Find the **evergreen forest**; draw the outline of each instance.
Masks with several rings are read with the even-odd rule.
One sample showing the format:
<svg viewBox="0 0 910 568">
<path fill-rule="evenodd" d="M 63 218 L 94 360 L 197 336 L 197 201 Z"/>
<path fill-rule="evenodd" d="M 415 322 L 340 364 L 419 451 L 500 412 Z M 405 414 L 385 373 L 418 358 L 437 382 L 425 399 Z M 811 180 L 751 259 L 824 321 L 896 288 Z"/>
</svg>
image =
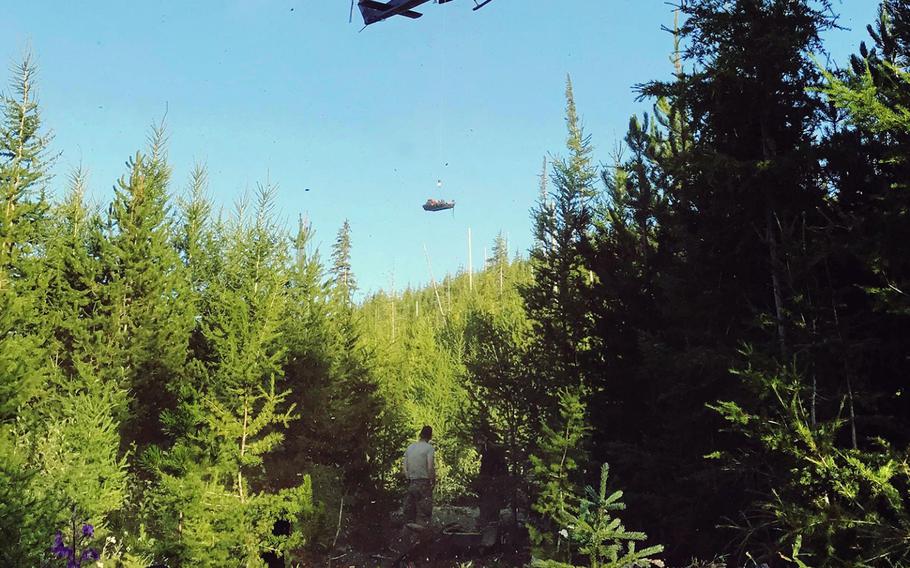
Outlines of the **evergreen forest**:
<svg viewBox="0 0 910 568">
<path fill-rule="evenodd" d="M 86 197 L 86 171 L 50 176 L 56 149 L 35 94 L 41 77 L 28 54 L 11 68 L 0 114 L 0 567 L 384 566 L 406 484 L 401 472 L 401 454 L 423 425 L 432 425 L 437 467 L 436 509 L 492 505 L 509 530 L 492 551 L 448 559 L 410 558 L 412 565 L 595 567 L 910 567 L 910 2 L 886 0 L 849 61 L 828 61 L 822 37 L 839 23 L 832 0 L 681 0 L 666 71 L 633 91 L 652 111 L 629 118 L 627 132 L 611 152 L 594 148 L 576 107 L 571 77 L 548 88 L 565 89 L 565 143 L 544 157 L 528 226 L 535 240 L 531 250 L 514 250 L 501 232 L 481 270 L 465 270 L 417 288 L 360 291 L 351 262 L 358 226 L 315 227 L 304 217 L 289 231 L 275 206 L 276 187 L 263 183 L 234 205 L 213 202 L 204 164 L 187 179 L 172 179 L 166 123 L 150 128 L 146 147 L 132 150 L 109 203 L 95 204 Z M 315 231 L 335 237 L 324 251 L 315 246 Z"/>
</svg>

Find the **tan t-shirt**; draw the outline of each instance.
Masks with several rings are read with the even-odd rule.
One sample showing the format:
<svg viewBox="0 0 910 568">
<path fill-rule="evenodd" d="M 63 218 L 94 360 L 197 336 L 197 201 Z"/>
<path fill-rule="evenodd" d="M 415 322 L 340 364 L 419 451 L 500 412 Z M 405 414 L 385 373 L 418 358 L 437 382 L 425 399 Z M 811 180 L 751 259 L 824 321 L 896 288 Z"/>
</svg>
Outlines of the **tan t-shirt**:
<svg viewBox="0 0 910 568">
<path fill-rule="evenodd" d="M 431 477 L 429 466 L 433 459 L 434 455 L 434 448 L 428 442 L 421 440 L 408 446 L 404 457 L 406 476 L 410 479 L 430 479 Z"/>
</svg>

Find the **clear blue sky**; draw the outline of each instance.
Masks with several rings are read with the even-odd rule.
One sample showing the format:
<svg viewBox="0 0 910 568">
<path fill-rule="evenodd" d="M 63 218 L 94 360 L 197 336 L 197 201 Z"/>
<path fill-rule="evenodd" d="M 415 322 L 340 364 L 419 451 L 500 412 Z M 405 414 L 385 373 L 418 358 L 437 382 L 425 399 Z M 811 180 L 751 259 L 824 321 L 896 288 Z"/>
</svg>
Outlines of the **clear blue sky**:
<svg viewBox="0 0 910 568">
<path fill-rule="evenodd" d="M 55 132 L 54 150 L 62 153 L 55 168 L 55 189 L 61 190 L 66 174 L 80 164 L 89 170 L 92 197 L 100 202 L 109 199 L 113 182 L 125 171 L 124 161 L 143 145 L 151 124 L 167 114 L 175 194 L 183 192 L 194 161 L 204 162 L 209 169 L 213 201 L 227 208 L 245 191 L 268 179 L 279 186 L 279 211 L 290 227 L 302 212 L 311 218 L 324 256 L 345 217 L 352 224 L 353 266 L 362 290 L 388 288 L 394 276 L 396 287 L 429 281 L 423 246 L 429 249 L 436 278 L 467 264 L 466 231 L 473 228 L 475 266 L 482 266 L 482 252 L 500 229 L 509 235 L 511 249 L 525 254 L 531 242 L 529 210 L 535 200 L 543 156 L 561 151 L 564 139 L 564 83 L 567 72 L 572 75 L 578 108 L 587 132 L 593 136 L 598 161 L 607 161 L 631 114 L 649 107 L 634 101 L 633 85 L 668 76 L 671 37 L 659 28 L 672 23 L 671 8 L 661 0 L 496 0 L 479 12 L 471 12 L 471 0 L 424 6 L 422 20 L 396 18 L 359 32 L 358 14 L 349 26 L 347 0 L 160 0 L 139 2 L 35 0 L 7 4 L 0 19 L 1 57 L 12 65 L 29 45 L 40 64 L 39 93 L 45 124 Z M 864 26 L 874 19 L 878 0 L 834 0 L 847 30 L 829 33 L 829 50 L 841 64 L 865 36 Z M 455 213 L 424 213 L 419 206 L 430 196 L 458 201 Z"/>
</svg>

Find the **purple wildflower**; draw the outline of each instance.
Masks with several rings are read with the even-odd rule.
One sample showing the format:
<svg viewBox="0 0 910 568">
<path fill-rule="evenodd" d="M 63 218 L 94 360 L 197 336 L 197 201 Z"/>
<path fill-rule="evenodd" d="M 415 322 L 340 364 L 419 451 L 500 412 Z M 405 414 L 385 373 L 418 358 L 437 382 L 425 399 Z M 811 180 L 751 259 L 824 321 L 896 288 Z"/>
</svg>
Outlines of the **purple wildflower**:
<svg viewBox="0 0 910 568">
<path fill-rule="evenodd" d="M 100 556 L 98 550 L 91 548 L 89 548 L 83 551 L 81 561 L 87 561 L 92 562 L 98 560 Z"/>
<path fill-rule="evenodd" d="M 83 524 L 82 529 L 82 533 L 84 537 L 92 537 L 94 533 L 94 529 L 93 525 L 89 524 Z"/>
<path fill-rule="evenodd" d="M 51 551 L 55 553 L 64 547 L 63 536 L 62 532 L 58 530 L 55 534 L 53 547 L 51 547 Z"/>
<path fill-rule="evenodd" d="M 71 558 L 74 554 L 74 550 L 66 546 L 65 546 L 62 532 L 58 530 L 55 534 L 54 543 L 50 550 L 52 553 L 61 558 L 66 557 Z"/>
</svg>

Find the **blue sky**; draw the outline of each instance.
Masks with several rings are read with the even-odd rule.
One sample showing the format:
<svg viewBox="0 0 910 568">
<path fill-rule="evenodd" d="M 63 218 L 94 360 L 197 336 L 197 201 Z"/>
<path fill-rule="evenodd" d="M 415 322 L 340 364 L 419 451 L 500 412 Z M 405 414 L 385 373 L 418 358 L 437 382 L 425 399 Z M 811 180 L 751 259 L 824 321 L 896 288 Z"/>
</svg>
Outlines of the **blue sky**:
<svg viewBox="0 0 910 568">
<path fill-rule="evenodd" d="M 472 228 L 476 268 L 482 265 L 483 250 L 501 230 L 509 236 L 511 249 L 525 254 L 531 243 L 529 210 L 535 200 L 543 156 L 560 152 L 564 141 L 564 83 L 567 72 L 572 76 L 579 113 L 595 145 L 597 160 L 606 162 L 633 113 L 647 110 L 649 105 L 635 102 L 634 85 L 668 75 L 671 38 L 660 26 L 672 24 L 672 9 L 661 0 L 498 0 L 474 13 L 471 0 L 423 6 L 424 17 L 415 21 L 396 18 L 359 32 L 358 14 L 349 25 L 347 0 L 67 1 L 36 0 L 6 5 L 0 24 L 0 56 L 12 65 L 29 45 L 39 63 L 39 95 L 45 123 L 55 133 L 55 189 L 61 190 L 66 174 L 80 164 L 89 171 L 92 199 L 106 201 L 129 156 L 143 146 L 151 124 L 167 113 L 174 194 L 182 194 L 195 161 L 208 165 L 212 201 L 228 209 L 243 192 L 267 180 L 277 185 L 280 216 L 292 227 L 300 213 L 311 218 L 324 256 L 345 217 L 352 224 L 353 268 L 363 291 L 428 282 L 425 244 L 437 278 L 467 266 L 466 229 Z M 866 35 L 863 27 L 874 19 L 878 0 L 834 0 L 845 29 L 828 33 L 828 49 L 841 64 Z M 419 206 L 430 196 L 457 200 L 455 213 L 424 213 Z"/>
</svg>

